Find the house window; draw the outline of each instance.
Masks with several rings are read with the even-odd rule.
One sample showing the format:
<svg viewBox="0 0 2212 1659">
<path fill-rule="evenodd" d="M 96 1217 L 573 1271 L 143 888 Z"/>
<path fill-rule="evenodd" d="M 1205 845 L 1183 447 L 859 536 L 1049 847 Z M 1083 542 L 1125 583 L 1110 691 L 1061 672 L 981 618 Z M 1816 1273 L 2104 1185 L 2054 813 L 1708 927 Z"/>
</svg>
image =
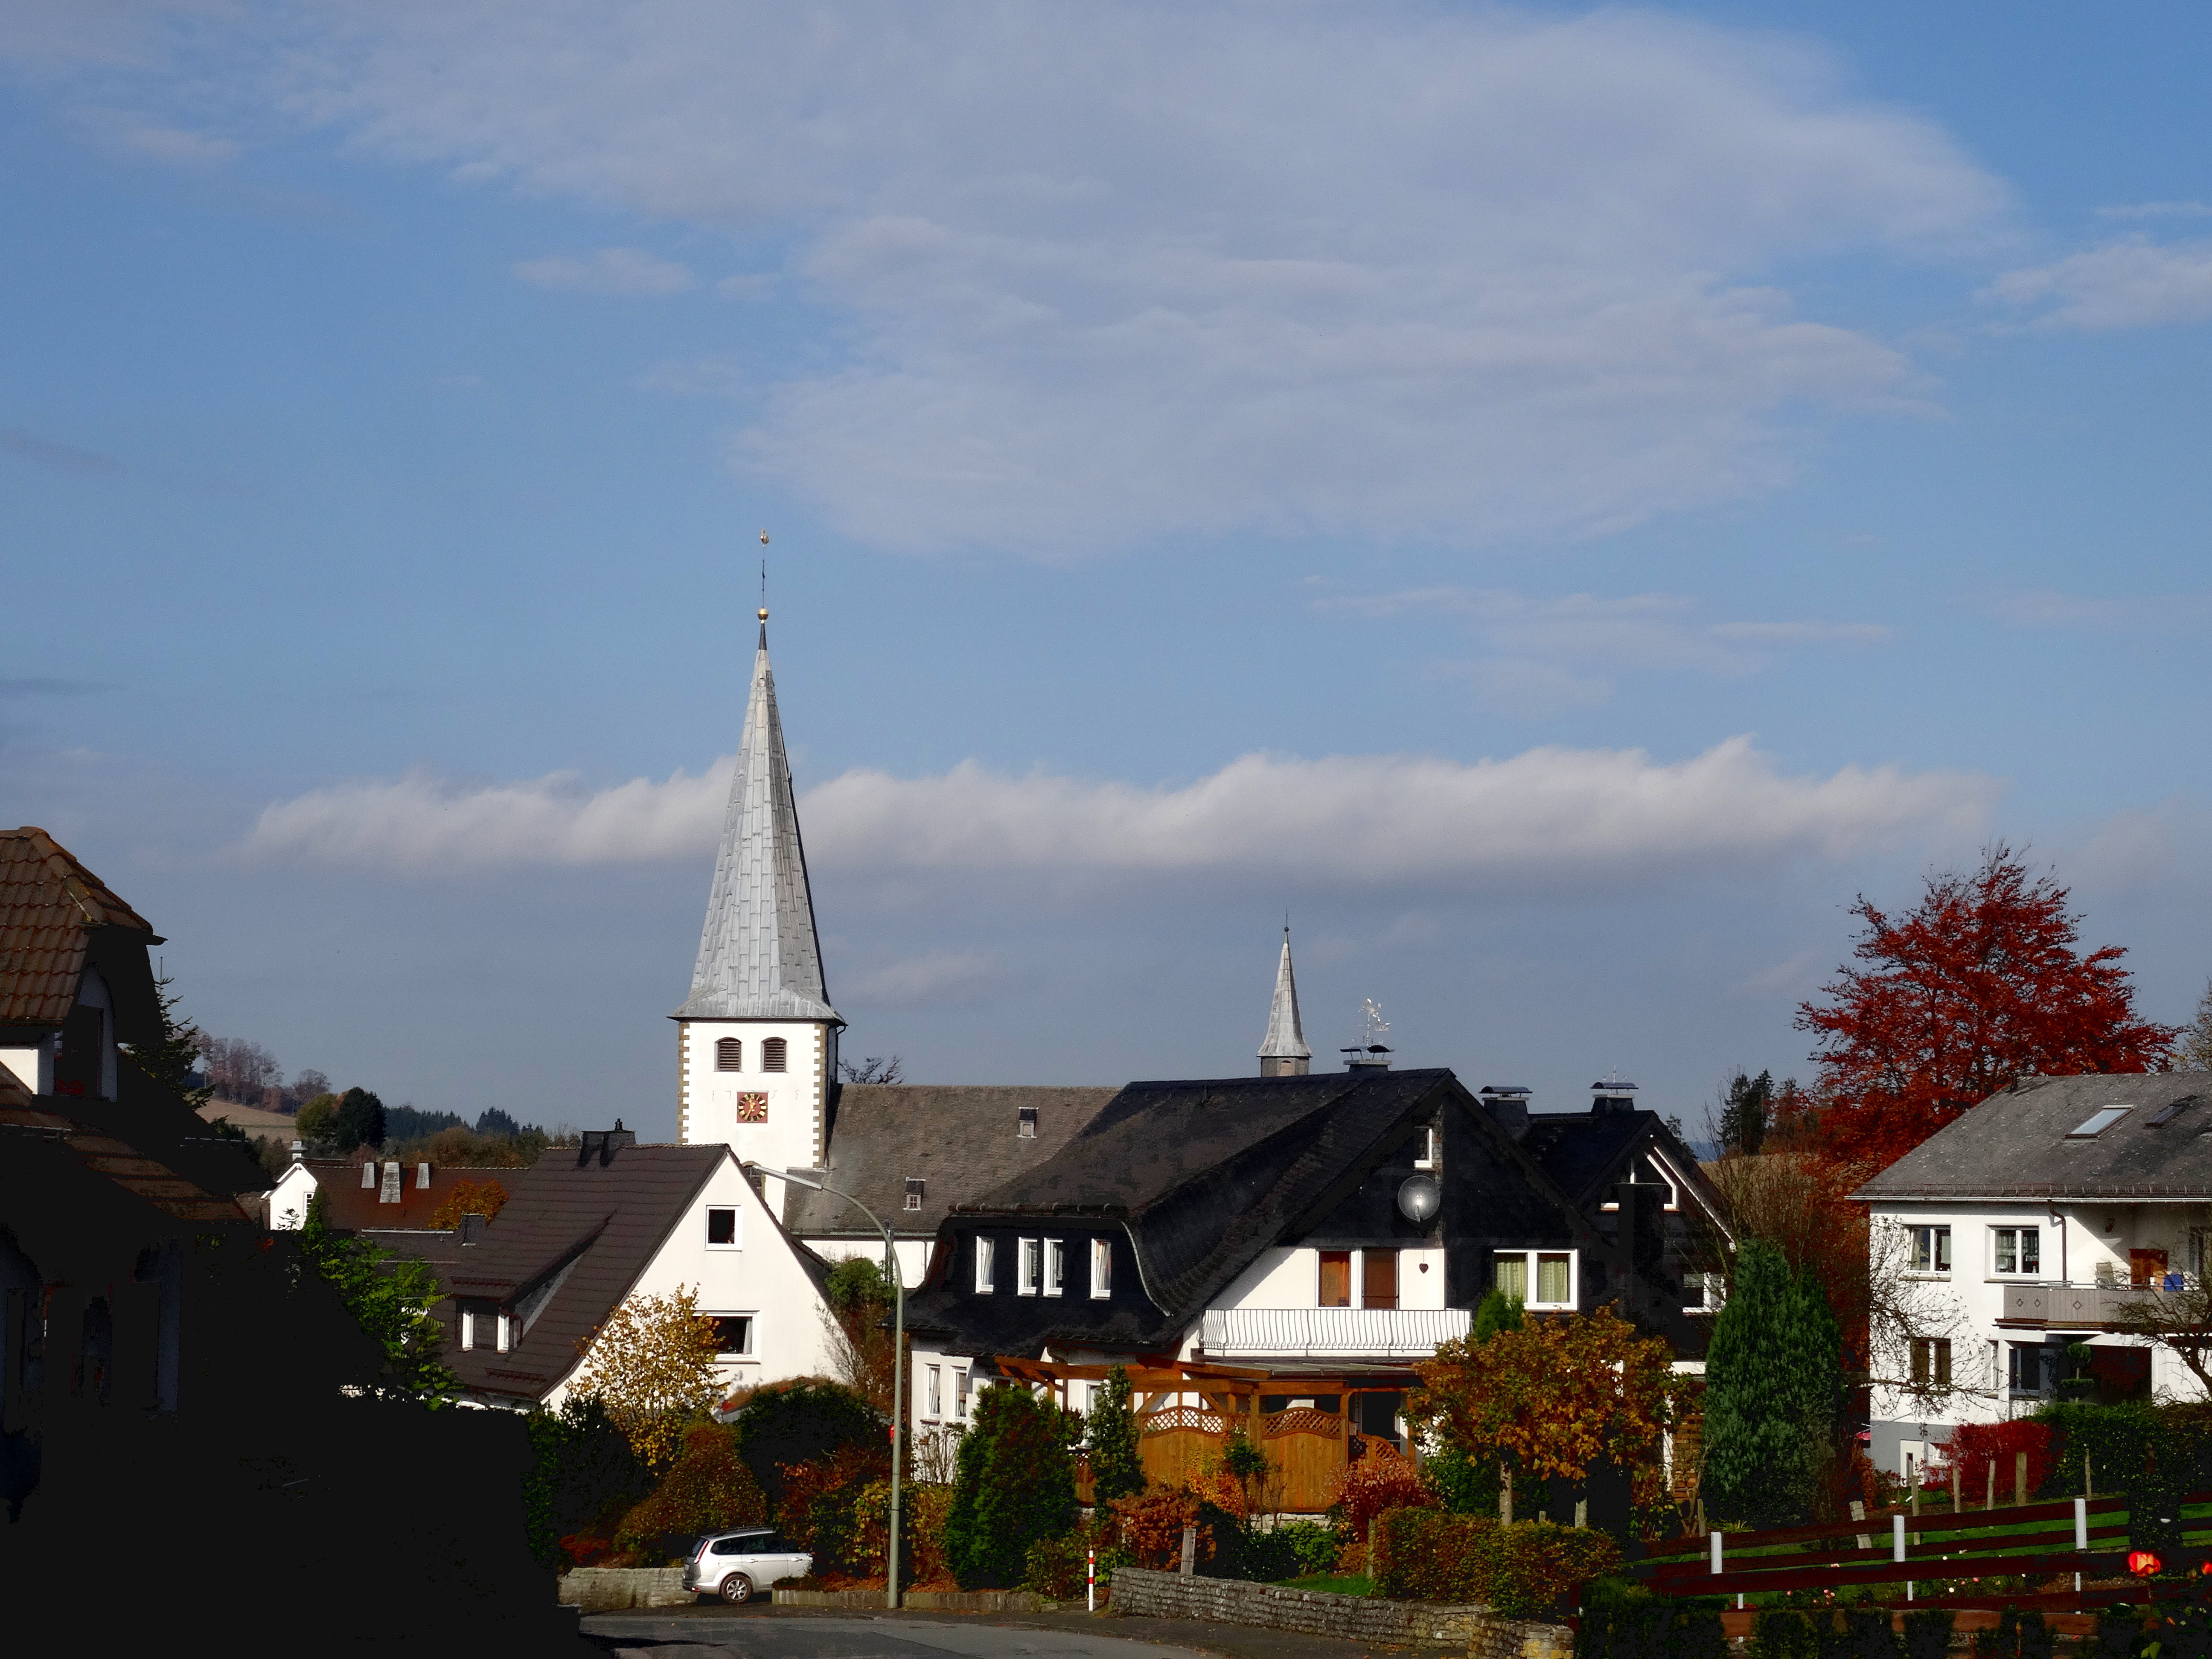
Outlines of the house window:
<svg viewBox="0 0 2212 1659">
<path fill-rule="evenodd" d="M 1091 1241 L 1091 1297 L 1095 1299 L 1106 1299 L 1111 1295 L 1112 1241 L 1105 1238 L 1095 1238 Z"/>
<path fill-rule="evenodd" d="M 925 1179 L 918 1177 L 908 1177 L 905 1183 L 904 1209 L 910 1212 L 918 1212 L 922 1209 L 925 1193 Z"/>
<path fill-rule="evenodd" d="M 2008 1343 L 2008 1388 L 2013 1395 L 2039 1395 L 2047 1392 L 2051 1352 L 2040 1344 Z"/>
<path fill-rule="evenodd" d="M 1911 1271 L 1916 1273 L 1948 1275 L 1952 1268 L 1951 1252 L 1952 1229 L 1947 1225 L 1924 1225 L 1912 1227 Z"/>
<path fill-rule="evenodd" d="M 941 1368 L 933 1364 L 926 1368 L 926 1376 L 924 1414 L 932 1419 L 939 1417 L 942 1411 L 941 1391 Z"/>
<path fill-rule="evenodd" d="M 1565 1310 L 1576 1305 L 1575 1252 L 1531 1251 L 1496 1252 L 1494 1259 L 1493 1285 L 1502 1294 L 1520 1298 L 1531 1310 Z"/>
<path fill-rule="evenodd" d="M 954 1414 L 956 1420 L 964 1421 L 968 1414 L 969 1392 L 969 1373 L 963 1369 L 955 1368 L 952 1384 Z"/>
<path fill-rule="evenodd" d="M 2000 1344 L 1993 1340 L 1986 1343 L 1985 1367 L 1987 1389 L 1994 1395 L 2002 1385 Z"/>
<path fill-rule="evenodd" d="M 459 1346 L 463 1351 L 472 1351 L 475 1346 L 475 1313 L 464 1310 L 459 1314 Z"/>
<path fill-rule="evenodd" d="M 769 1037 L 762 1042 L 762 1070 L 769 1073 L 782 1073 L 787 1070 L 787 1041 L 781 1037 Z"/>
<path fill-rule="evenodd" d="M 1948 1388 L 1952 1380 L 1952 1344 L 1948 1339 L 1917 1338 L 1912 1340 L 1911 1359 L 1912 1382 L 1917 1387 Z"/>
<path fill-rule="evenodd" d="M 2035 1275 L 2040 1273 L 2039 1244 L 2039 1227 L 1999 1227 L 1991 1229 L 1993 1271 L 1999 1275 Z"/>
<path fill-rule="evenodd" d="M 1062 1295 L 1065 1252 L 1063 1240 L 1055 1238 L 1044 1240 L 1043 1294 L 1053 1297 Z"/>
<path fill-rule="evenodd" d="M 989 1237 L 978 1236 L 975 1241 L 975 1291 L 976 1294 L 991 1294 L 994 1289 L 994 1241 Z"/>
<path fill-rule="evenodd" d="M 1038 1109 L 1032 1107 L 1018 1108 L 1018 1139 L 1036 1139 L 1038 1120 Z"/>
<path fill-rule="evenodd" d="M 1398 1303 L 1398 1276 L 1399 1252 L 1395 1249 L 1370 1249 L 1362 1252 L 1362 1306 L 1371 1309 L 1395 1309 Z"/>
<path fill-rule="evenodd" d="M 709 1247 L 738 1248 L 738 1212 L 735 1207 L 710 1206 L 707 1211 L 707 1243 Z"/>
<path fill-rule="evenodd" d="M 1433 1125 L 1423 1126 L 1418 1130 L 1416 1139 L 1417 1153 L 1413 1166 L 1421 1170 L 1432 1170 L 1437 1167 L 1439 1139 L 1437 1129 Z"/>
<path fill-rule="evenodd" d="M 1683 1276 L 1686 1313 L 1717 1313 L 1726 1304 L 1726 1279 L 1724 1274 L 1716 1272 L 1689 1272 Z"/>
<path fill-rule="evenodd" d="M 1036 1238 L 1022 1238 L 1018 1240 L 1017 1294 L 1029 1296 L 1037 1294 L 1042 1241 Z"/>
<path fill-rule="evenodd" d="M 742 1041 L 733 1037 L 725 1037 L 717 1041 L 715 1047 L 715 1063 L 717 1071 L 733 1073 L 742 1071 Z"/>
<path fill-rule="evenodd" d="M 749 1356 L 754 1352 L 754 1315 L 717 1315 L 709 1316 L 714 1325 L 717 1358 L 726 1358 Z"/>
<path fill-rule="evenodd" d="M 508 1352 L 511 1346 L 512 1332 L 512 1316 L 508 1312 L 502 1310 L 495 1315 L 495 1351 L 501 1353 Z"/>
<path fill-rule="evenodd" d="M 1351 1255 L 1349 1251 L 1325 1251 L 1319 1252 L 1319 1282 L 1317 1304 L 1322 1307 L 1348 1307 L 1351 1304 Z"/>
</svg>

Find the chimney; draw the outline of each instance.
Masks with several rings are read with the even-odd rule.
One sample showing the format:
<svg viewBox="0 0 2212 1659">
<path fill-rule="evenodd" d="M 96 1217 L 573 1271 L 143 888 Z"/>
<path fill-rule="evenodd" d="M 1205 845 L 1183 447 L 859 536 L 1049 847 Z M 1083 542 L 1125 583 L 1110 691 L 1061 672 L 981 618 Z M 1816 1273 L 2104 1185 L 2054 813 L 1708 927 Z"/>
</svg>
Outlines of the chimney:
<svg viewBox="0 0 2212 1659">
<path fill-rule="evenodd" d="M 603 1166 L 611 1163 L 615 1152 L 619 1147 L 636 1145 L 635 1133 L 624 1129 L 621 1120 L 617 1118 L 611 1130 L 584 1130 L 580 1138 L 577 1167 L 583 1167 L 595 1158 Z"/>
<path fill-rule="evenodd" d="M 382 1181 L 379 1191 L 379 1203 L 397 1205 L 403 1202 L 403 1166 L 397 1159 L 387 1162 L 385 1165 Z"/>
<path fill-rule="evenodd" d="M 1369 1068 L 1389 1069 L 1389 1056 L 1393 1051 L 1384 1045 L 1376 1043 L 1346 1048 L 1340 1051 L 1347 1055 L 1346 1070 L 1358 1070 Z"/>
<path fill-rule="evenodd" d="M 291 1159 L 294 1165 L 299 1165 L 304 1163 L 305 1145 L 301 1139 L 295 1139 L 291 1143 Z"/>
<path fill-rule="evenodd" d="M 378 1185 L 377 1166 L 374 1158 L 364 1162 L 362 1177 L 361 1185 L 363 1190 L 374 1190 Z"/>
<path fill-rule="evenodd" d="M 431 1164 L 427 1161 L 418 1162 L 416 1184 L 417 1191 L 428 1190 L 431 1183 Z"/>
<path fill-rule="evenodd" d="M 1532 1091 L 1523 1085 L 1486 1085 L 1480 1091 L 1479 1099 L 1498 1125 L 1511 1138 L 1517 1140 L 1525 1133 L 1528 1122 L 1528 1101 Z"/>
<path fill-rule="evenodd" d="M 1633 1113 L 1637 1109 L 1634 1097 L 1638 1090 L 1635 1084 L 1619 1079 L 1615 1073 L 1593 1085 L 1592 1117 L 1601 1117 Z"/>
</svg>

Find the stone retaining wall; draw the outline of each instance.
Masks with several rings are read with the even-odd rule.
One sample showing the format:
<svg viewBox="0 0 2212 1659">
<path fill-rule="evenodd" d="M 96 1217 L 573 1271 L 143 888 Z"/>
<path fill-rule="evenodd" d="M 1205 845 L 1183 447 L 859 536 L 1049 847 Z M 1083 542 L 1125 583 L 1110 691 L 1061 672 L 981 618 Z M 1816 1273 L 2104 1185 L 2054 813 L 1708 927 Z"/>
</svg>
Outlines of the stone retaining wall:
<svg viewBox="0 0 2212 1659">
<path fill-rule="evenodd" d="M 1572 1648 L 1572 1633 L 1564 1626 L 1499 1618 L 1485 1607 L 1392 1601 L 1124 1567 L 1113 1574 L 1111 1606 L 1118 1613 L 1203 1620 L 1350 1638 L 1464 1647 L 1474 1659 L 1566 1659 Z"/>
<path fill-rule="evenodd" d="M 902 1597 L 902 1605 L 908 1609 L 971 1613 L 1032 1613 L 1055 1606 L 1030 1592 L 1000 1590 L 968 1592 L 908 1590 Z M 885 1595 L 882 1589 L 830 1591 L 775 1589 L 773 1601 L 780 1606 L 884 1609 Z"/>
<path fill-rule="evenodd" d="M 688 1605 L 694 1601 L 694 1594 L 682 1588 L 682 1567 L 652 1569 L 633 1568 L 577 1568 L 558 1577 L 558 1601 L 580 1607 L 586 1613 Z"/>
</svg>

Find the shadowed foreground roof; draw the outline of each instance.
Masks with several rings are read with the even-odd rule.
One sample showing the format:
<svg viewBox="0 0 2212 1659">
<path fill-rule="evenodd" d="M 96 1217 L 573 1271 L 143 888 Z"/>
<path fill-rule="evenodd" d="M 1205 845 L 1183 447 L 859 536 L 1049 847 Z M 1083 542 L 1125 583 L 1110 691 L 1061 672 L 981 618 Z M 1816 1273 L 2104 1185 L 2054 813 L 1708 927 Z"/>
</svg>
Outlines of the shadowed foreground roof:
<svg viewBox="0 0 2212 1659">
<path fill-rule="evenodd" d="M 2027 1079 L 1980 1103 L 1866 1183 L 1854 1196 L 1868 1201 L 1916 1197 L 2055 1198 L 2212 1198 L 2212 1073 L 2197 1071 Z M 2132 1109 L 2093 1137 L 2072 1138 L 2100 1108 L 2123 1105 Z M 2180 1107 L 2164 1123 L 2154 1124 L 2164 1107 Z"/>
<path fill-rule="evenodd" d="M 77 995 L 92 929 L 116 927 L 142 934 L 145 944 L 162 943 L 147 922 L 43 830 L 33 826 L 0 831 L 0 1024 L 60 1025 Z"/>
<path fill-rule="evenodd" d="M 829 1165 L 830 1183 L 858 1197 L 899 1235 L 931 1237 L 951 1208 L 975 1202 L 994 1188 L 1051 1158 L 1117 1095 L 1115 1088 L 1021 1085 L 843 1085 L 833 1101 Z M 878 1236 L 865 1217 L 842 1198 L 792 1185 L 786 1225 L 800 1237 Z M 912 1176 L 924 1180 L 923 1205 L 919 1212 L 904 1209 L 905 1183 Z M 1025 1139 L 1019 1133 L 1023 1109 L 1035 1110 L 1035 1137 Z"/>
</svg>

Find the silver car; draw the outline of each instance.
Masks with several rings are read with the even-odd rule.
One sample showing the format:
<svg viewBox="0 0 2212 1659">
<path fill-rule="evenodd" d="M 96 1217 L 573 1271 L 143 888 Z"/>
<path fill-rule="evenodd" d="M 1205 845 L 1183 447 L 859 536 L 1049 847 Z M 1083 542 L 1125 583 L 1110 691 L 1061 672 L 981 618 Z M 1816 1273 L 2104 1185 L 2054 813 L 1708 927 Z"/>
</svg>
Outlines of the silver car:
<svg viewBox="0 0 2212 1659">
<path fill-rule="evenodd" d="M 793 1549 L 773 1529 L 755 1528 L 702 1535 L 685 1565 L 682 1587 L 702 1595 L 718 1595 L 724 1602 L 740 1605 L 781 1580 L 807 1576 L 812 1570 L 811 1554 Z"/>
</svg>

